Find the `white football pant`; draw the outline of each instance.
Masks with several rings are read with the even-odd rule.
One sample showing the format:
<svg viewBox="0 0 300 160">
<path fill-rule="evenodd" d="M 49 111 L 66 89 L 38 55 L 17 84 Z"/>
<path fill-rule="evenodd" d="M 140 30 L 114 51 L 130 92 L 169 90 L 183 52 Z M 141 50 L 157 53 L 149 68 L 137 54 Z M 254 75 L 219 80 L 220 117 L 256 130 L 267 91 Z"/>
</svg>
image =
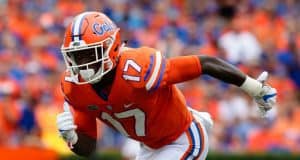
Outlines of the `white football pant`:
<svg viewBox="0 0 300 160">
<path fill-rule="evenodd" d="M 142 144 L 140 150 L 137 155 L 136 160 L 205 160 L 207 155 L 209 146 L 208 137 L 208 133 L 213 126 L 213 122 L 211 118 L 209 113 L 203 112 L 199 112 L 195 110 L 188 108 L 193 114 L 194 119 L 191 124 L 187 131 L 183 133 L 180 137 L 170 144 L 162 147 L 158 149 L 152 149 Z"/>
</svg>

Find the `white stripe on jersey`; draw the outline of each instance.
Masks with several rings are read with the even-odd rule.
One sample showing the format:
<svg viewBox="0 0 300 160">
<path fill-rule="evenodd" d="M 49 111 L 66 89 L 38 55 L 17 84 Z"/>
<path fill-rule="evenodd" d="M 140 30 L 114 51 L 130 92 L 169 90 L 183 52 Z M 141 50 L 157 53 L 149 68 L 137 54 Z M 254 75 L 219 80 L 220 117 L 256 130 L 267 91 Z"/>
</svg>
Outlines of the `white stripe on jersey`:
<svg viewBox="0 0 300 160">
<path fill-rule="evenodd" d="M 150 78 L 146 84 L 146 90 L 150 90 L 153 86 L 159 74 L 159 70 L 161 66 L 162 58 L 162 56 L 160 52 L 158 50 L 155 54 L 155 64 L 153 73 L 152 73 Z"/>
</svg>

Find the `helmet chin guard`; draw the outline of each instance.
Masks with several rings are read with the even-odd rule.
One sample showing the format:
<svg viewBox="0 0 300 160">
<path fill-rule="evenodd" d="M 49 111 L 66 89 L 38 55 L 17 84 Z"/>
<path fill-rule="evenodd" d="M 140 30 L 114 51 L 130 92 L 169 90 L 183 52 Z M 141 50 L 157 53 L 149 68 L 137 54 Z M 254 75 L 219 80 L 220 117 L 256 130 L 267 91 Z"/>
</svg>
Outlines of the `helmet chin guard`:
<svg viewBox="0 0 300 160">
<path fill-rule="evenodd" d="M 89 81 L 90 77 L 94 76 L 95 74 L 95 70 L 94 69 L 90 69 L 82 70 L 84 69 L 80 70 L 79 69 L 79 73 L 82 78 L 86 81 Z"/>
</svg>

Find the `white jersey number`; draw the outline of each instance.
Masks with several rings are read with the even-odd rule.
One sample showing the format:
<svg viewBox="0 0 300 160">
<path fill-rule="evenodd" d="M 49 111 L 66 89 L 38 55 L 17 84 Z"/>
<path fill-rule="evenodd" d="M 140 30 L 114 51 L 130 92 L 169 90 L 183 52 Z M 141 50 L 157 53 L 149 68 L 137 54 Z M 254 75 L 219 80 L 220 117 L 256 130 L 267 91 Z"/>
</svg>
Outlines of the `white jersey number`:
<svg viewBox="0 0 300 160">
<path fill-rule="evenodd" d="M 135 131 L 137 136 L 145 136 L 145 114 L 142 110 L 135 108 L 137 109 L 134 109 L 118 113 L 114 113 L 115 117 L 116 117 L 119 119 L 125 118 L 134 117 L 135 121 Z M 119 121 L 115 119 L 107 113 L 106 112 L 102 112 L 101 117 L 103 120 L 107 120 L 110 123 L 121 133 L 126 136 L 130 136 L 128 134 L 122 125 Z"/>
<path fill-rule="evenodd" d="M 140 66 L 134 61 L 130 59 L 126 61 L 123 71 L 124 71 L 123 78 L 126 80 L 136 81 L 140 81 L 140 77 L 126 74 L 127 71 L 128 73 L 129 68 L 131 68 L 140 73 L 141 71 L 141 66 Z"/>
</svg>

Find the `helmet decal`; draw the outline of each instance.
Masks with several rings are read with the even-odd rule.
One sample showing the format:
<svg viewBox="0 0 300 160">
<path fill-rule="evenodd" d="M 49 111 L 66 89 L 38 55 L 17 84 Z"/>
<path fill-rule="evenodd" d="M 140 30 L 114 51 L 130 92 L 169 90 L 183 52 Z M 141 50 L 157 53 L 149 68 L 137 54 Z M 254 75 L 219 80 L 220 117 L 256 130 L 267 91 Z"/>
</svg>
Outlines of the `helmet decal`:
<svg viewBox="0 0 300 160">
<path fill-rule="evenodd" d="M 76 17 L 75 20 L 72 25 L 72 41 L 78 41 L 82 40 L 82 36 L 81 38 L 82 35 L 81 30 L 83 21 L 84 21 L 86 15 L 91 13 L 89 12 L 85 12 L 81 14 Z"/>
<path fill-rule="evenodd" d="M 116 29 L 116 27 L 113 23 L 107 22 L 102 23 L 104 24 L 100 24 L 96 22 L 93 24 L 93 31 L 98 35 L 102 35 L 106 32 L 111 31 L 115 29 Z"/>
</svg>

